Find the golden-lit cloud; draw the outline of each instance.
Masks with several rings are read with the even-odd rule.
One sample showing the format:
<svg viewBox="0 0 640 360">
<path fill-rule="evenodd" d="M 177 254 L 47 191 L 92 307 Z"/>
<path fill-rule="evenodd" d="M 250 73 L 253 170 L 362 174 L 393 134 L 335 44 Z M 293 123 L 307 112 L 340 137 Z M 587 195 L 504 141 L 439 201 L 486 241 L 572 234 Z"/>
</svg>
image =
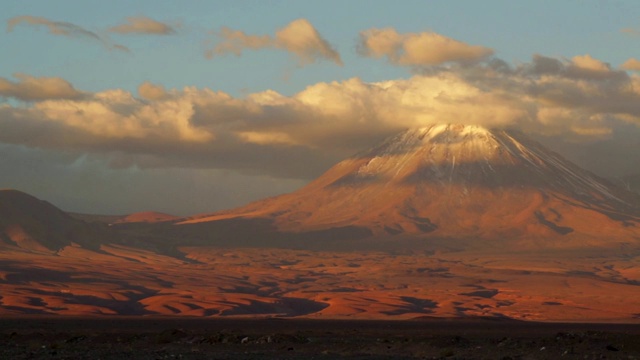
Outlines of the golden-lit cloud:
<svg viewBox="0 0 640 360">
<path fill-rule="evenodd" d="M 315 62 L 316 59 L 323 59 L 332 61 L 339 65 L 343 64 L 339 54 L 318 32 L 306 19 L 297 19 L 276 32 L 275 41 L 276 47 L 290 52 L 296 55 L 302 65 Z"/>
<path fill-rule="evenodd" d="M 640 77 L 628 74 L 587 55 L 568 59 L 557 59 L 536 55 L 531 62 L 512 66 L 496 59 L 472 65 L 441 67 L 410 78 L 369 83 L 356 78 L 338 82 L 317 83 L 289 97 L 272 90 L 235 97 L 224 92 L 198 88 L 168 89 L 146 82 L 138 87 L 138 97 L 119 88 L 72 98 L 42 100 L 26 107 L 0 105 L 0 142 L 38 148 L 108 155 L 114 166 L 217 168 L 281 177 L 308 178 L 316 176 L 333 163 L 373 145 L 382 139 L 405 129 L 439 123 L 477 124 L 489 127 L 515 127 L 534 135 L 568 139 L 573 143 L 609 140 L 623 129 L 625 134 L 635 133 L 640 137 Z"/>
<path fill-rule="evenodd" d="M 485 47 L 472 45 L 432 32 L 410 33 L 399 34 L 394 28 L 386 28 L 380 29 L 374 28 L 360 32 L 358 51 L 361 55 L 376 58 L 386 57 L 390 63 L 398 65 L 421 66 L 437 65 L 449 62 L 476 62 L 493 54 L 493 50 Z"/>
<path fill-rule="evenodd" d="M 631 70 L 640 71 L 640 60 L 639 60 L 635 58 L 630 58 L 621 65 L 621 68 L 627 70 Z"/>
<path fill-rule="evenodd" d="M 248 143 L 263 145 L 283 144 L 288 145 L 300 145 L 293 139 L 287 134 L 282 132 L 266 132 L 248 131 L 243 132 L 238 132 L 239 138 Z"/>
<path fill-rule="evenodd" d="M 149 82 L 145 82 L 138 86 L 138 94 L 143 98 L 149 100 L 160 100 L 166 98 L 168 94 L 164 87 L 160 85 L 156 85 Z"/>
<path fill-rule="evenodd" d="M 89 138 L 99 139 L 101 143 L 123 139 L 154 142 L 158 141 L 167 143 L 180 141 L 198 143 L 204 142 L 213 138 L 213 134 L 193 127 L 190 122 L 194 111 L 186 94 L 181 98 L 155 103 L 151 107 L 136 99 L 128 92 L 117 89 L 96 93 L 90 98 L 79 101 L 45 101 L 37 103 L 31 110 L 47 115 L 49 121 L 79 133 L 85 134 Z"/>
<path fill-rule="evenodd" d="M 76 89 L 68 82 L 62 78 L 52 77 L 34 77 L 24 74 L 17 73 L 13 76 L 19 81 L 12 81 L 8 79 L 0 77 L 0 96 L 13 98 L 24 101 L 39 101 L 51 99 L 79 99 L 85 95 Z"/>
<path fill-rule="evenodd" d="M 42 17 L 30 16 L 27 15 L 10 18 L 12 19 L 7 20 L 7 31 L 9 32 L 13 31 L 16 26 L 23 24 L 25 25 L 46 27 L 51 35 L 62 36 L 74 38 L 79 38 L 97 42 L 101 44 L 108 49 L 128 52 L 130 50 L 123 45 L 113 43 L 106 37 L 77 25 L 67 22 L 55 21 Z"/>
<path fill-rule="evenodd" d="M 607 64 L 599 60 L 592 57 L 588 54 L 580 56 L 576 56 L 572 58 L 572 65 L 581 69 L 596 72 L 607 72 L 611 71 L 611 67 Z"/>
<path fill-rule="evenodd" d="M 110 28 L 108 31 L 121 34 L 141 34 L 164 35 L 176 34 L 176 28 L 166 23 L 165 23 L 143 16 L 136 17 L 127 17 L 125 22 L 119 25 Z"/>
<path fill-rule="evenodd" d="M 242 31 L 223 27 L 217 34 L 221 40 L 213 47 L 207 50 L 205 54 L 208 58 L 232 53 L 238 56 L 246 49 L 254 50 L 267 49 L 277 49 L 289 52 L 295 57 L 301 66 L 313 63 L 319 60 L 326 60 L 331 61 L 339 65 L 343 65 L 341 58 L 338 52 L 326 41 L 307 19 L 297 19 L 277 31 L 275 36 L 265 35 L 249 35 Z"/>
</svg>

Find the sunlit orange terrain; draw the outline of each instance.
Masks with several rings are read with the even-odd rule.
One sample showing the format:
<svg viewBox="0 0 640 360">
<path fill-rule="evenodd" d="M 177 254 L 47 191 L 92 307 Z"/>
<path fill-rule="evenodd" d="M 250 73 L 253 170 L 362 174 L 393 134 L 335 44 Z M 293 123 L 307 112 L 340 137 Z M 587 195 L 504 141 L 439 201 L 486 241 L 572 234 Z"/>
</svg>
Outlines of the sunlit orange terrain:
<svg viewBox="0 0 640 360">
<path fill-rule="evenodd" d="M 245 316 L 380 319 L 409 319 L 423 317 L 458 317 L 481 316 L 550 321 L 637 321 L 640 314 L 638 257 L 585 253 L 569 258 L 561 254 L 475 254 L 455 253 L 434 255 L 414 253 L 398 254 L 367 252 L 315 252 L 302 250 L 185 248 L 186 258 L 181 260 L 147 251 L 117 246 L 103 246 L 100 253 L 71 246 L 54 255 L 3 251 L 0 278 L 0 314 L 129 315 Z"/>
</svg>

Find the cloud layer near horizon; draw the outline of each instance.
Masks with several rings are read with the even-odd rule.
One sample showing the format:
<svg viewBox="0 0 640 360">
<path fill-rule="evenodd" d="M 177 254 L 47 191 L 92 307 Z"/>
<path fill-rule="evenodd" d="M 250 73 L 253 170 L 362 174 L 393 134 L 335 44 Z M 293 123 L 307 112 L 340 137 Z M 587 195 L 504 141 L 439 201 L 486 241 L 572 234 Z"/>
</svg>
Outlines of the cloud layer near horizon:
<svg viewBox="0 0 640 360">
<path fill-rule="evenodd" d="M 477 64 L 431 68 L 410 78 L 371 83 L 355 78 L 340 82 L 317 83 L 292 96 L 285 96 L 270 90 L 237 98 L 224 92 L 190 87 L 168 90 L 159 85 L 144 82 L 138 89 L 138 97 L 119 88 L 91 94 L 78 91 L 62 79 L 44 79 L 20 75 L 17 83 L 0 78 L 0 92 L 18 99 L 35 101 L 29 106 L 0 105 L 0 142 L 44 149 L 57 149 L 70 152 L 102 154 L 109 157 L 113 167 L 181 167 L 231 169 L 248 173 L 307 179 L 316 176 L 333 163 L 373 145 L 381 139 L 404 129 L 443 122 L 477 124 L 489 127 L 515 127 L 530 133 L 577 142 L 609 140 L 620 126 L 637 130 L 640 126 L 640 77 L 618 70 L 588 55 L 563 60 L 537 55 L 529 63 L 513 66 L 494 58 Z"/>
<path fill-rule="evenodd" d="M 313 63 L 318 60 L 326 60 L 331 61 L 339 65 L 343 65 L 340 55 L 319 33 L 307 19 L 297 19 L 277 31 L 275 36 L 265 35 L 249 35 L 242 31 L 223 27 L 215 34 L 221 39 L 214 47 L 207 50 L 205 55 L 210 58 L 232 53 L 239 57 L 245 49 L 255 50 L 266 49 L 277 49 L 287 51 L 297 58 L 299 66 L 302 66 Z"/>
</svg>

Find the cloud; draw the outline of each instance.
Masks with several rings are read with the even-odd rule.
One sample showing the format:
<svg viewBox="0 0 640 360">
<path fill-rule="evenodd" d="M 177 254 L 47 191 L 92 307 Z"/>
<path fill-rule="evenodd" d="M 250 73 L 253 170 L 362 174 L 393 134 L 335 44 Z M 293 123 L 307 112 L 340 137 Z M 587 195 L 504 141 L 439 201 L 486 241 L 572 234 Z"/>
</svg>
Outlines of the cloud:
<svg viewBox="0 0 640 360">
<path fill-rule="evenodd" d="M 53 21 L 43 17 L 27 16 L 18 16 L 7 20 L 7 31 L 9 32 L 13 31 L 16 26 L 23 24 L 34 26 L 43 26 L 47 28 L 50 34 L 60 36 L 83 39 L 98 42 L 109 50 L 116 50 L 129 52 L 128 48 L 122 45 L 111 42 L 107 37 L 103 36 L 79 26 L 68 22 Z"/>
<path fill-rule="evenodd" d="M 47 27 L 52 35 L 59 35 L 73 37 L 82 37 L 100 40 L 100 38 L 97 34 L 72 23 L 53 21 L 42 17 L 26 16 L 19 16 L 9 19 L 7 22 L 7 31 L 10 32 L 19 24 L 24 23 L 36 26 L 41 25 Z"/>
<path fill-rule="evenodd" d="M 339 65 L 343 65 L 342 61 L 338 53 L 318 32 L 306 19 L 297 19 L 276 32 L 275 41 L 276 46 L 292 53 L 296 55 L 302 65 L 312 63 L 317 59 L 323 59 L 332 61 Z"/>
<path fill-rule="evenodd" d="M 160 85 L 156 85 L 149 82 L 143 82 L 138 88 L 138 94 L 143 98 L 149 100 L 160 100 L 166 98 L 168 94 L 164 87 Z"/>
<path fill-rule="evenodd" d="M 137 17 L 127 17 L 125 23 L 112 27 L 108 31 L 121 34 L 142 34 L 165 35 L 175 34 L 176 32 L 175 28 L 165 23 L 143 16 Z"/>
<path fill-rule="evenodd" d="M 627 34 L 634 36 L 640 35 L 640 30 L 632 28 L 625 28 L 621 29 L 621 32 Z"/>
<path fill-rule="evenodd" d="M 631 58 L 626 61 L 621 66 L 622 69 L 629 70 L 640 71 L 640 60 L 633 58 Z"/>
<path fill-rule="evenodd" d="M 275 36 L 265 35 L 249 35 L 242 31 L 223 27 L 217 34 L 221 40 L 216 46 L 206 51 L 205 55 L 210 58 L 231 53 L 240 56 L 245 49 L 255 50 L 266 49 L 277 49 L 289 52 L 297 59 L 300 66 L 308 65 L 319 60 L 326 60 L 331 61 L 339 65 L 343 65 L 340 55 L 319 33 L 307 19 L 297 19 L 277 31 Z"/>
<path fill-rule="evenodd" d="M 80 154 L 91 153 L 109 157 L 112 167 L 166 168 L 171 167 L 224 169 L 283 178 L 311 179 L 336 162 L 376 144 L 380 140 L 405 129 L 439 123 L 479 124 L 489 127 L 514 127 L 540 138 L 552 139 L 554 144 L 614 142 L 621 135 L 640 137 L 640 77 L 613 68 L 587 54 L 564 60 L 535 55 L 531 62 L 514 66 L 494 58 L 474 65 L 436 67 L 410 78 L 369 83 L 356 78 L 338 82 L 318 83 L 288 97 L 271 90 L 235 97 L 224 92 L 198 88 L 168 89 L 146 82 L 138 88 L 139 98 L 124 90 L 116 89 L 90 94 L 74 99 L 50 99 L 23 106 L 0 105 L 0 142 L 42 149 L 57 149 Z"/>
<path fill-rule="evenodd" d="M 79 99 L 83 97 L 84 93 L 77 90 L 68 82 L 63 79 L 55 77 L 34 77 L 24 74 L 17 73 L 13 76 L 19 80 L 15 82 L 5 78 L 0 77 L 0 96 L 5 97 L 9 97 L 24 101 L 39 101 L 53 99 Z"/>
<path fill-rule="evenodd" d="M 592 57 L 588 54 L 577 56 L 573 57 L 571 63 L 575 67 L 589 71 L 601 73 L 606 73 L 611 71 L 610 65 Z"/>
<path fill-rule="evenodd" d="M 212 49 L 207 50 L 206 55 L 209 58 L 230 53 L 240 56 L 244 49 L 258 50 L 264 48 L 273 47 L 273 39 L 267 35 L 257 36 L 259 35 L 248 35 L 242 31 L 238 30 L 234 30 L 226 27 L 222 27 L 219 34 L 223 41 L 219 43 Z"/>
<path fill-rule="evenodd" d="M 603 81 L 607 80 L 615 85 L 620 81 L 624 82 L 628 80 L 628 75 L 623 71 L 613 69 L 609 64 L 594 58 L 588 54 L 575 56 L 570 59 L 558 59 L 535 54 L 532 59 L 532 62 L 528 64 L 523 64 L 519 70 L 524 72 L 529 76 L 551 76 L 576 80 L 580 79 L 585 80 L 598 80 Z"/>
<path fill-rule="evenodd" d="M 361 32 L 358 44 L 358 52 L 364 56 L 376 58 L 386 57 L 390 63 L 397 65 L 420 66 L 426 66 L 437 65 L 449 62 L 475 62 L 487 58 L 493 54 L 493 50 L 485 47 L 472 45 L 432 32 L 410 33 L 400 34 L 393 28 L 380 29 L 374 28 Z"/>
</svg>

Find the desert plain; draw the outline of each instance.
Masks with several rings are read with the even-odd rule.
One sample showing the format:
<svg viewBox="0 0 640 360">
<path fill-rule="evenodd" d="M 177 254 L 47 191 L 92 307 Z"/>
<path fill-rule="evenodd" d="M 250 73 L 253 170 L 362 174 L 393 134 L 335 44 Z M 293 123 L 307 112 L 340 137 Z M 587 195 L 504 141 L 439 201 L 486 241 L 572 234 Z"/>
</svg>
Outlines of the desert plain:
<svg viewBox="0 0 640 360">
<path fill-rule="evenodd" d="M 0 304 L 2 315 L 31 314 L 88 316 L 97 315 L 171 315 L 229 317 L 292 317 L 346 319 L 414 319 L 424 317 L 492 317 L 536 321 L 640 322 L 639 256 L 604 254 L 596 250 L 586 251 L 579 257 L 556 251 L 514 255 L 510 253 L 435 253 L 340 251 L 332 252 L 284 249 L 192 247 L 180 248 L 185 257 L 179 258 L 117 245 L 104 245 L 98 253 L 78 247 L 67 247 L 55 254 L 3 253 L 1 261 Z"/>
<path fill-rule="evenodd" d="M 545 359 L 568 358 L 640 358 L 640 319 L 638 256 L 592 250 L 570 256 L 554 251 L 550 253 L 531 251 L 527 254 L 460 252 L 436 253 L 428 251 L 321 251 L 268 248 L 182 247 L 182 257 L 164 255 L 144 249 L 111 244 L 94 251 L 71 245 L 56 253 L 3 251 L 1 260 L 0 355 L 6 359 L 93 358 L 114 359 L 130 358 L 149 359 L 247 359 L 428 358 Z"/>
</svg>

